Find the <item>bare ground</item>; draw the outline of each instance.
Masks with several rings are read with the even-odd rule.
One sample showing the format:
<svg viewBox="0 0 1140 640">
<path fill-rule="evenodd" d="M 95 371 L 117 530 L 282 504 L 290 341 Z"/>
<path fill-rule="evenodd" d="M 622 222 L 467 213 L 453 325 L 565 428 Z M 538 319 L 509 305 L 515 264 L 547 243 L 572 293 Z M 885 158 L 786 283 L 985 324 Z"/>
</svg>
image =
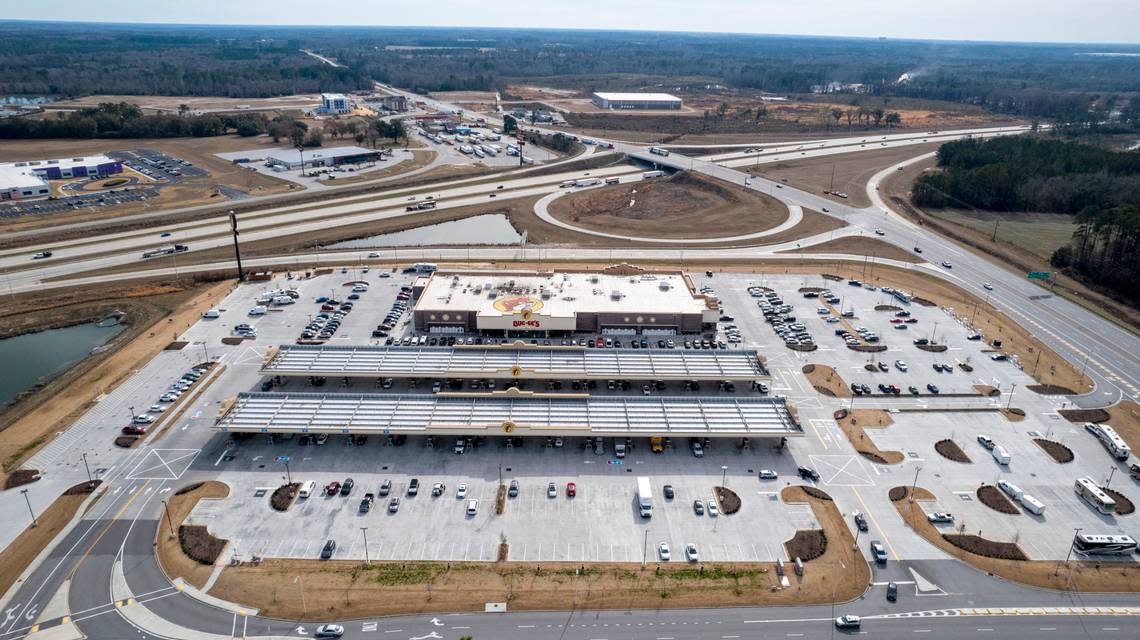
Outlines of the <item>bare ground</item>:
<svg viewBox="0 0 1140 640">
<path fill-rule="evenodd" d="M 819 364 L 808 364 L 803 367 L 803 371 L 809 382 L 818 392 L 832 397 L 847 398 L 852 396 L 852 392 L 839 373 L 831 366 Z"/>
<path fill-rule="evenodd" d="M 897 464 L 903 461 L 905 456 L 899 451 L 881 450 L 875 443 L 873 439 L 867 436 L 865 429 L 872 428 L 884 428 L 893 424 L 893 419 L 887 411 L 879 409 L 855 409 L 837 422 L 852 445 L 858 452 L 873 461 L 882 464 Z"/>
<path fill-rule="evenodd" d="M 171 580 L 181 577 L 188 583 L 202 589 L 214 569 L 211 565 L 203 564 L 187 555 L 183 550 L 178 533 L 182 529 L 183 523 L 201 499 L 222 499 L 228 496 L 230 492 L 229 486 L 219 481 L 209 481 L 183 488 L 167 500 L 170 523 L 162 521 L 156 533 L 156 555 L 163 570 Z M 171 535 L 171 528 L 175 533 Z"/>
<path fill-rule="evenodd" d="M 631 185 L 615 185 L 576 192 L 554 200 L 549 207 L 551 215 L 560 220 L 595 231 L 627 235 L 669 238 L 725 237 L 760 232 L 774 227 L 788 219 L 788 209 L 775 198 L 717 180 L 682 172 L 663 180 L 638 182 Z"/>
<path fill-rule="evenodd" d="M 834 253 L 870 256 L 912 263 L 922 263 L 923 259 L 904 249 L 875 238 L 859 236 L 845 236 L 799 249 L 783 252 L 784 253 L 803 253 L 807 254 Z"/>
</svg>

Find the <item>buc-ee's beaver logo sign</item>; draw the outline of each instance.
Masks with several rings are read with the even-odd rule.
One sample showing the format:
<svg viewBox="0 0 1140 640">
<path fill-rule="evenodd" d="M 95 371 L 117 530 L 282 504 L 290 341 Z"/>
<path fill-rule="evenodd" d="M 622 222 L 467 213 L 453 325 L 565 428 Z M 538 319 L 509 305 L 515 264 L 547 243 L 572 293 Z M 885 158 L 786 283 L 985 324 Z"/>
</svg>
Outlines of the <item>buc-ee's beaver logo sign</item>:
<svg viewBox="0 0 1140 640">
<path fill-rule="evenodd" d="M 528 316 L 539 311 L 543 308 L 543 302 L 539 299 L 529 296 L 513 296 L 499 299 L 494 302 L 494 308 L 499 311 L 505 313 L 520 313 Z"/>
</svg>

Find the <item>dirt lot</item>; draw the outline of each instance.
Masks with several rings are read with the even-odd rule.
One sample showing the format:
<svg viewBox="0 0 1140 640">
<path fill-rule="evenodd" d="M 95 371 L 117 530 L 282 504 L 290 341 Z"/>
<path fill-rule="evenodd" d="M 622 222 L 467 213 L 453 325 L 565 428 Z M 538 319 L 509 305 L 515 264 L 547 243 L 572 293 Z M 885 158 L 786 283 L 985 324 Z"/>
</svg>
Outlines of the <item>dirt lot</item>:
<svg viewBox="0 0 1140 640">
<path fill-rule="evenodd" d="M 650 563 L 644 570 L 637 564 L 612 564 L 514 563 L 373 562 L 370 567 L 358 562 L 339 562 L 264 560 L 257 566 L 226 567 L 212 589 L 211 595 L 261 609 L 263 615 L 294 619 L 340 617 L 440 611 L 481 611 L 487 601 L 507 601 L 512 610 L 557 610 L 585 608 L 711 607 L 848 601 L 861 595 L 870 578 L 865 560 L 851 549 L 853 540 L 834 503 L 806 497 L 797 486 L 784 490 L 784 500 L 809 503 L 829 542 L 825 555 L 808 563 L 805 577 L 799 578 L 789 571 L 790 589 L 771 590 L 778 582 L 773 563 L 716 564 Z M 305 604 L 293 579 L 299 575 L 304 582 Z"/>
<path fill-rule="evenodd" d="M 213 571 L 213 566 L 203 564 L 187 556 L 183 551 L 178 536 L 170 534 L 170 526 L 164 521 L 161 522 L 156 535 L 156 555 L 163 570 L 170 579 L 181 577 L 188 583 L 199 588 L 203 587 Z M 221 499 L 227 497 L 230 491 L 228 485 L 217 481 L 210 481 L 182 489 L 170 497 L 168 501 L 169 516 L 175 532 L 181 531 L 182 523 L 201 499 Z"/>
<path fill-rule="evenodd" d="M 887 411 L 879 409 L 855 409 L 841 419 L 836 420 L 852 445 L 857 451 L 872 461 L 882 464 L 899 464 L 905 457 L 900 451 L 880 450 L 874 442 L 872 438 L 867 436 L 864 429 L 883 428 L 888 427 L 893 424 L 893 419 Z"/>
<path fill-rule="evenodd" d="M 910 203 L 909 194 L 914 180 L 926 170 L 936 166 L 933 158 L 926 162 L 920 162 L 894 174 L 883 181 L 881 190 L 885 199 L 895 208 L 927 227 L 976 252 L 999 259 L 1015 272 L 1042 271 L 1056 272 L 1050 263 L 1032 250 L 1000 238 L 1001 227 L 999 223 L 999 239 L 992 240 L 992 222 L 988 233 L 950 222 L 915 207 Z M 1133 331 L 1140 329 L 1140 311 L 1118 302 L 1070 277 L 1057 273 L 1053 292 L 1087 308 Z M 1047 234 L 1054 231 L 1035 233 L 1035 238 L 1022 242 L 1027 246 L 1042 247 Z"/>
<path fill-rule="evenodd" d="M 832 397 L 847 398 L 851 397 L 852 393 L 840 374 L 831 366 L 819 364 L 808 364 L 803 367 L 803 371 L 809 382 L 818 392 Z"/>
<path fill-rule="evenodd" d="M 750 173 L 774 180 L 786 180 L 788 184 L 804 190 L 819 194 L 836 202 L 858 207 L 868 207 L 871 203 L 866 191 L 868 181 L 874 174 L 891 165 L 936 150 L 941 144 L 932 143 L 918 145 L 870 150 L 835 155 L 830 157 L 761 164 L 747 169 Z M 847 193 L 849 197 L 845 199 L 822 193 L 826 190 Z M 868 132 L 868 148 L 876 146 L 872 137 L 875 132 Z"/>
<path fill-rule="evenodd" d="M 70 489 L 54 501 L 41 513 L 37 514 L 37 526 L 33 528 L 28 525 L 0 554 L 0 593 L 6 592 L 38 555 L 63 529 L 71 520 L 91 491 L 99 485 L 97 480 L 92 487 L 85 482 Z M 24 522 L 27 518 L 22 516 L 16 522 Z"/>
<path fill-rule="evenodd" d="M 844 236 L 837 239 L 824 242 L 801 249 L 789 251 L 782 253 L 838 253 L 850 255 L 862 255 L 914 263 L 919 263 L 925 260 L 904 249 L 872 237 L 856 236 Z"/>
<path fill-rule="evenodd" d="M 269 98 L 234 98 L 191 96 L 148 96 L 126 95 L 95 95 L 52 103 L 47 109 L 51 110 L 58 109 L 63 110 L 94 107 L 101 103 L 109 102 L 114 103 L 125 102 L 136 105 L 146 111 L 178 112 L 180 105 L 186 105 L 192 111 L 238 111 L 238 105 L 247 105 L 250 111 L 312 109 L 320 104 L 320 96 L 315 94 L 299 94 Z"/>
<path fill-rule="evenodd" d="M 681 172 L 663 180 L 640 182 L 633 185 L 615 185 L 576 192 L 557 199 L 550 205 L 550 213 L 557 219 L 600 232 L 668 238 L 723 237 L 759 232 L 776 227 L 788 218 L 787 208 L 775 198 L 717 180 Z"/>
<path fill-rule="evenodd" d="M 946 541 L 941 532 L 927 520 L 924 509 L 905 501 L 899 501 L 894 503 L 905 523 L 930 543 L 980 570 L 992 573 L 1006 579 L 1043 588 L 1087 592 L 1140 592 L 1140 564 L 1134 561 L 1108 562 L 1099 563 L 1095 562 L 1073 561 L 1066 567 L 1064 561 L 1022 561 L 988 558 L 968 552 Z"/>
<path fill-rule="evenodd" d="M 24 216 L 0 222 L 0 233 L 149 211 L 166 207 L 181 207 L 226 202 L 226 198 L 218 194 L 217 185 L 224 185 L 244 191 L 255 197 L 298 190 L 299 186 L 249 170 L 216 157 L 215 153 L 276 146 L 268 136 L 244 138 L 232 135 L 207 138 L 62 140 L 6 140 L 0 143 L 0 153 L 7 161 L 54 158 L 68 156 L 140 149 L 151 149 L 185 159 L 210 172 L 209 176 L 185 179 L 171 186 L 163 187 L 158 198 L 143 202 L 119 205 L 92 210 L 82 210 L 66 213 Z"/>
<path fill-rule="evenodd" d="M 24 397 L 5 412 L 0 433 L 0 460 L 4 464 L 0 479 L 50 440 L 50 435 L 62 424 L 70 424 L 89 408 L 95 397 L 112 389 L 169 343 L 173 332 L 184 330 L 196 321 L 203 311 L 230 291 L 233 282 L 227 281 L 209 285 L 171 284 L 109 285 L 67 292 L 40 299 L 30 296 L 17 296 L 11 312 L 0 317 L 0 325 L 13 333 L 42 328 L 64 326 L 104 316 L 109 309 L 123 310 L 131 327 L 118 336 L 109 348 L 87 358 L 33 394 Z"/>
</svg>

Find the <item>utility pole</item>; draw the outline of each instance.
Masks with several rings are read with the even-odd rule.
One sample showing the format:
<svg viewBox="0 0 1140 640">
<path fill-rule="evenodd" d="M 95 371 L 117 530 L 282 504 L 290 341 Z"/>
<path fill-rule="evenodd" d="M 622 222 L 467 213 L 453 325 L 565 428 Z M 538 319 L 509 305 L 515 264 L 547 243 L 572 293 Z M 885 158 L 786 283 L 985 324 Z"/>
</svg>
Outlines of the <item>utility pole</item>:
<svg viewBox="0 0 1140 640">
<path fill-rule="evenodd" d="M 88 479 L 88 483 L 92 481 L 92 479 L 88 463 L 87 462 L 87 454 L 85 451 L 81 456 L 84 464 Z"/>
<path fill-rule="evenodd" d="M 1076 540 L 1077 536 L 1082 529 L 1082 527 L 1075 527 L 1074 530 L 1074 536 L 1067 553 L 1065 562 L 1065 566 L 1068 566 L 1072 551 L 1075 545 Z"/>
<path fill-rule="evenodd" d="M 241 262 L 238 235 L 237 221 L 235 212 L 231 209 L 229 213 L 230 218 L 234 249 L 237 265 L 238 276 L 239 282 L 244 282 L 244 274 Z"/>
<path fill-rule="evenodd" d="M 164 499 L 161 502 L 163 503 L 165 516 L 168 526 L 170 537 L 171 539 L 175 536 L 169 512 L 168 502 Z"/>
<path fill-rule="evenodd" d="M 30 500 L 28 496 L 28 489 L 21 489 L 21 493 L 25 498 L 32 520 L 31 527 L 35 528 L 38 524 L 35 514 L 30 503 Z"/>
<path fill-rule="evenodd" d="M 297 145 L 295 148 L 297 149 L 300 155 L 301 164 L 300 169 L 300 174 L 302 177 L 305 175 L 304 170 L 304 162 L 303 155 L 304 145 Z"/>
<path fill-rule="evenodd" d="M 368 551 L 367 533 L 368 527 L 360 527 L 363 534 L 364 542 L 365 564 L 370 567 L 370 561 Z"/>
</svg>

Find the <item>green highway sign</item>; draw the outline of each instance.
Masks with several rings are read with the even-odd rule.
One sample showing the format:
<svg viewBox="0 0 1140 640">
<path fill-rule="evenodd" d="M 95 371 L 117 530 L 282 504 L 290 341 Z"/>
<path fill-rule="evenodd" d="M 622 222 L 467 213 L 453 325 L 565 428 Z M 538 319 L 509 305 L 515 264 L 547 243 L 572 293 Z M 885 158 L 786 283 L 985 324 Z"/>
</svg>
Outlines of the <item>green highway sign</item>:
<svg viewBox="0 0 1140 640">
<path fill-rule="evenodd" d="M 1027 276 L 1029 280 L 1030 279 L 1048 280 L 1051 272 L 1034 271 L 1032 272 L 1028 272 Z"/>
</svg>

